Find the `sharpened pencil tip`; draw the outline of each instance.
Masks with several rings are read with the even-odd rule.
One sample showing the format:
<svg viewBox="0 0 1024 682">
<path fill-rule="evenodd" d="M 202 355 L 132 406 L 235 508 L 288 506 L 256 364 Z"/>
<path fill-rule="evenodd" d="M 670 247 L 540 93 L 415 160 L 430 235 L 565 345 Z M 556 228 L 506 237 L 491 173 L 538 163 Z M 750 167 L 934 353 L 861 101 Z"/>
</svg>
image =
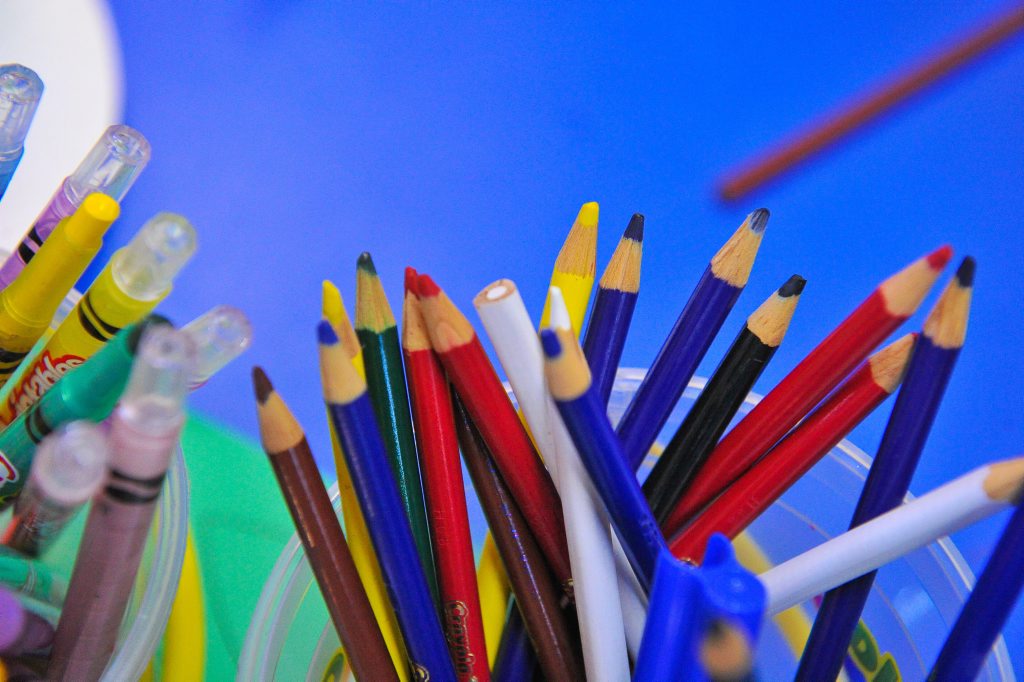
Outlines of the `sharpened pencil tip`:
<svg viewBox="0 0 1024 682">
<path fill-rule="evenodd" d="M 624 233 L 623 238 L 630 239 L 639 242 L 643 242 L 644 224 L 645 219 L 643 214 L 638 213 L 634 213 L 630 220 L 628 225 Z"/>
<path fill-rule="evenodd" d="M 432 297 L 437 296 L 441 293 L 441 289 L 432 279 L 428 274 L 420 274 L 417 279 L 417 286 L 418 296 L 423 297 Z"/>
<path fill-rule="evenodd" d="M 806 280 L 802 277 L 800 275 L 794 274 L 779 288 L 778 295 L 783 298 L 793 296 L 797 296 L 801 294 L 806 284 Z"/>
<path fill-rule="evenodd" d="M 927 256 L 927 261 L 930 267 L 934 270 L 939 270 L 943 269 L 952 257 L 953 251 L 951 247 L 947 244 L 938 248 Z"/>
<path fill-rule="evenodd" d="M 598 223 L 599 210 L 599 206 L 597 202 L 586 202 L 580 209 L 576 220 L 582 227 L 596 227 Z"/>
<path fill-rule="evenodd" d="M 357 260 L 357 268 L 358 268 L 372 275 L 376 276 L 377 272 L 371 256 L 369 252 L 362 252 Z"/>
<path fill-rule="evenodd" d="M 257 401 L 261 404 L 265 404 L 267 399 L 274 389 L 269 379 L 263 369 L 259 366 L 253 366 L 252 371 L 252 379 Z"/>
<path fill-rule="evenodd" d="M 770 211 L 765 208 L 759 208 L 749 214 L 748 218 L 751 231 L 759 234 L 765 232 L 770 215 Z"/>
<path fill-rule="evenodd" d="M 955 276 L 960 287 L 965 288 L 973 287 L 976 267 L 975 258 L 968 256 L 963 259 L 956 272 Z"/>
<path fill-rule="evenodd" d="M 543 349 L 547 358 L 556 358 L 562 353 L 562 345 L 557 335 L 554 330 L 549 328 L 540 331 L 540 336 Z"/>
<path fill-rule="evenodd" d="M 406 294 L 410 293 L 418 297 L 418 288 L 417 283 L 418 273 L 412 266 L 406 266 L 404 273 L 404 290 Z"/>
<path fill-rule="evenodd" d="M 333 345 L 339 343 L 339 337 L 331 324 L 327 320 L 322 320 L 318 323 L 317 330 L 318 341 L 320 345 Z"/>
</svg>

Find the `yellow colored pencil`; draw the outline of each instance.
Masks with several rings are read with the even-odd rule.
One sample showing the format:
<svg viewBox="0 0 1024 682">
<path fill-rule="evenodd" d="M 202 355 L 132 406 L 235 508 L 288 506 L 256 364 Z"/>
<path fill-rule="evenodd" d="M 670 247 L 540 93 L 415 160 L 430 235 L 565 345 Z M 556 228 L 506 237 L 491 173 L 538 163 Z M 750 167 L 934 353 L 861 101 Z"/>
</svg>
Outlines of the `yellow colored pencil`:
<svg viewBox="0 0 1024 682">
<path fill-rule="evenodd" d="M 599 210 L 598 202 L 587 202 L 581 207 L 555 262 L 550 282 L 550 287 L 558 287 L 562 291 L 569 313 L 572 326 L 577 335 L 581 333 L 595 279 L 597 234 Z M 549 297 L 545 302 L 539 328 L 546 328 L 549 322 L 550 302 Z"/>
<path fill-rule="evenodd" d="M 595 280 L 597 235 L 599 208 L 598 202 L 589 202 L 582 205 L 556 259 L 549 285 L 562 290 L 573 328 L 578 337 L 581 333 Z M 492 668 L 506 620 L 510 587 L 491 535 L 487 533 L 477 572 L 483 622 L 489 657 Z M 546 299 L 539 328 L 545 328 L 549 325 L 550 300 Z"/>
<path fill-rule="evenodd" d="M 406 682 L 410 679 L 407 655 L 395 615 L 389 600 L 369 534 L 336 433 L 331 427 L 331 442 L 336 468 L 346 537 L 352 557 L 400 680 Z M 364 376 L 362 351 L 338 288 L 328 280 L 324 280 L 322 291 L 322 314 L 335 330 L 359 375 Z"/>
</svg>

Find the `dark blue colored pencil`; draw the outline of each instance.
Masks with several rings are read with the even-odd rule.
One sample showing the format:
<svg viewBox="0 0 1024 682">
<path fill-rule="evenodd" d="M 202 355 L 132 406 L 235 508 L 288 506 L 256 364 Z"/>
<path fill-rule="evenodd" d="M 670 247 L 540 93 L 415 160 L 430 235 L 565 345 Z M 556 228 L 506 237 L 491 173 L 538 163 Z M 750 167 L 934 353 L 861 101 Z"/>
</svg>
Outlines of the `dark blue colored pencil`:
<svg viewBox="0 0 1024 682">
<path fill-rule="evenodd" d="M 583 343 L 583 349 L 591 370 L 595 389 L 604 403 L 608 402 L 638 296 L 644 224 L 644 216 L 638 213 L 633 215 L 600 280 Z"/>
<path fill-rule="evenodd" d="M 633 471 L 626 462 L 620 443 L 606 416 L 605 408 L 592 384 L 589 370 L 581 349 L 571 330 L 544 329 L 540 334 L 546 358 L 545 369 L 551 393 L 597 491 L 603 501 L 636 575 L 645 593 L 650 593 L 659 552 L 666 551 L 667 545 L 644 497 Z"/>
<path fill-rule="evenodd" d="M 956 273 L 929 314 L 910 361 L 906 375 L 849 527 L 855 527 L 898 506 L 904 498 L 965 337 L 973 284 L 975 264 L 971 257 L 963 260 Z M 796 680 L 813 681 L 836 678 L 876 574 L 872 572 L 827 593 L 820 607 L 797 672 Z"/>
<path fill-rule="evenodd" d="M 404 639 L 415 679 L 456 680 L 454 668 L 410 527 L 377 424 L 375 413 L 364 382 L 347 357 L 330 323 L 322 322 L 318 327 L 321 373 L 325 401 L 330 418 L 340 441 L 378 560 L 383 578 Z"/>
<path fill-rule="evenodd" d="M 532 645 L 522 616 L 517 605 L 513 601 L 507 622 L 503 631 L 492 674 L 492 682 L 518 682 L 522 680 L 533 680 L 537 667 L 537 657 Z"/>
<path fill-rule="evenodd" d="M 1024 587 L 1024 501 L 1020 501 L 982 573 L 955 623 L 928 677 L 929 681 L 939 682 L 975 679 Z"/>
<path fill-rule="evenodd" d="M 747 281 L 769 217 L 768 209 L 758 209 L 747 216 L 745 221 L 712 259 L 624 414 L 616 431 L 633 472 L 637 470 L 727 317 Z"/>
</svg>

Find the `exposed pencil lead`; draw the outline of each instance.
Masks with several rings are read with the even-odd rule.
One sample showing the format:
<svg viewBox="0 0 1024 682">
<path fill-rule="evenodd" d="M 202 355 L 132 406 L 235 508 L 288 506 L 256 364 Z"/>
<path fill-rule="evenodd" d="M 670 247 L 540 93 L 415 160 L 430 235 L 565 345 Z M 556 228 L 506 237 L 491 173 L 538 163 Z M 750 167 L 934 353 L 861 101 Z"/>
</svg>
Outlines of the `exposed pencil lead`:
<svg viewBox="0 0 1024 682">
<path fill-rule="evenodd" d="M 749 228 L 756 233 L 763 233 L 767 226 L 770 215 L 770 211 L 765 208 L 759 208 L 749 214 L 748 219 L 750 223 Z"/>
<path fill-rule="evenodd" d="M 794 274 L 779 288 L 778 293 L 779 296 L 784 298 L 801 294 L 805 287 L 806 281 L 801 275 Z"/>
<path fill-rule="evenodd" d="M 958 284 L 963 288 L 972 287 L 974 282 L 976 263 L 974 257 L 967 256 L 962 261 L 955 274 Z"/>
<path fill-rule="evenodd" d="M 597 202 L 588 202 L 582 205 L 578 213 L 577 220 L 580 225 L 584 227 L 594 227 L 598 224 L 599 206 Z"/>
<path fill-rule="evenodd" d="M 418 273 L 412 266 L 406 266 L 404 273 L 404 290 L 406 294 L 410 293 L 418 297 L 418 288 L 417 283 Z"/>
<path fill-rule="evenodd" d="M 927 260 L 932 269 L 937 270 L 942 270 L 954 254 L 952 249 L 947 243 L 929 254 L 928 253 Z"/>
<path fill-rule="evenodd" d="M 639 242 L 643 242 L 644 225 L 645 219 L 643 214 L 639 213 L 634 213 L 630 220 L 628 225 L 624 233 L 623 238 L 630 239 Z"/>
<path fill-rule="evenodd" d="M 428 274 L 420 274 L 417 279 L 417 285 L 418 295 L 422 297 L 432 297 L 441 294 L 441 289 Z"/>
<path fill-rule="evenodd" d="M 253 366 L 252 371 L 252 377 L 254 389 L 257 400 L 261 405 L 265 403 L 267 399 L 274 389 L 269 379 L 263 369 L 259 366 Z"/>
<path fill-rule="evenodd" d="M 362 252 L 357 260 L 357 267 L 373 275 L 377 275 L 377 272 L 371 256 L 369 252 Z"/>
<path fill-rule="evenodd" d="M 332 325 L 327 320 L 322 320 L 318 323 L 317 330 L 318 340 L 321 345 L 333 345 L 339 343 L 339 338 Z"/>
</svg>

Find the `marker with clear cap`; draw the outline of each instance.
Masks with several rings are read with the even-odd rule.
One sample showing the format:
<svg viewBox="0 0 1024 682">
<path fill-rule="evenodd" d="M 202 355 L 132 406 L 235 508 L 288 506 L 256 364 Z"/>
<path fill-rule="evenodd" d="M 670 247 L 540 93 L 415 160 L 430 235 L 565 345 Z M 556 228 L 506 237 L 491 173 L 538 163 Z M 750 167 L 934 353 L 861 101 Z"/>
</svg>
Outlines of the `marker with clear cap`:
<svg viewBox="0 0 1024 682">
<path fill-rule="evenodd" d="M 98 422 L 103 420 L 110 414 L 121 395 L 130 375 L 142 335 L 149 327 L 169 325 L 168 320 L 158 315 L 152 314 L 142 321 L 126 328 L 74 372 L 48 377 L 56 385 L 6 428 L 0 431 L 0 511 L 23 487 L 38 443 L 52 431 L 69 422 L 82 419 Z"/>
<path fill-rule="evenodd" d="M 196 360 L 189 382 L 189 390 L 195 390 L 205 384 L 213 375 L 248 348 L 252 339 L 252 327 L 248 318 L 240 309 L 227 305 L 218 305 L 182 327 L 182 331 L 191 337 L 196 347 Z"/>
<path fill-rule="evenodd" d="M 35 222 L 0 268 L 0 288 L 9 286 L 30 261 L 61 220 L 72 215 L 89 194 L 102 193 L 119 202 L 122 200 L 150 159 L 150 145 L 141 133 L 125 125 L 113 125 L 107 129 L 75 171 L 65 179 Z"/>
<path fill-rule="evenodd" d="M 61 221 L 39 254 L 14 282 L 0 293 L 0 386 L 6 383 L 28 353 L 48 328 L 54 314 L 62 301 L 102 246 L 104 234 L 119 215 L 120 209 L 116 201 L 102 194 L 93 194 L 86 198 L 72 216 Z"/>
<path fill-rule="evenodd" d="M 86 421 L 77 421 L 69 424 L 44 439 L 38 446 L 26 486 L 15 502 L 13 515 L 3 535 L 3 544 L 32 557 L 37 557 L 65 526 L 79 508 L 93 496 L 105 479 L 108 459 L 108 443 L 102 426 Z"/>
<path fill-rule="evenodd" d="M 1 200 L 21 160 L 24 150 L 24 142 L 28 133 L 44 88 L 42 81 L 33 70 L 20 64 L 7 64 L 0 66 L 0 198 Z"/>
<path fill-rule="evenodd" d="M 106 266 L 33 360 L 31 366 L 21 375 L 0 412 L 0 424 L 7 424 L 36 401 L 53 384 L 43 379 L 57 367 L 80 364 L 90 357 L 124 327 L 137 321 L 153 310 L 171 291 L 174 279 L 196 250 L 195 230 L 186 218 L 172 213 L 161 213 L 148 220 L 127 245 L 115 252 Z"/>
<path fill-rule="evenodd" d="M 98 679 L 109 661 L 134 581 L 162 485 L 185 418 L 184 404 L 195 351 L 189 335 L 162 324 L 145 330 L 127 388 L 110 420 L 109 439 L 111 455 L 107 485 L 93 501 L 75 564 L 55 638 L 47 679 Z"/>
</svg>

